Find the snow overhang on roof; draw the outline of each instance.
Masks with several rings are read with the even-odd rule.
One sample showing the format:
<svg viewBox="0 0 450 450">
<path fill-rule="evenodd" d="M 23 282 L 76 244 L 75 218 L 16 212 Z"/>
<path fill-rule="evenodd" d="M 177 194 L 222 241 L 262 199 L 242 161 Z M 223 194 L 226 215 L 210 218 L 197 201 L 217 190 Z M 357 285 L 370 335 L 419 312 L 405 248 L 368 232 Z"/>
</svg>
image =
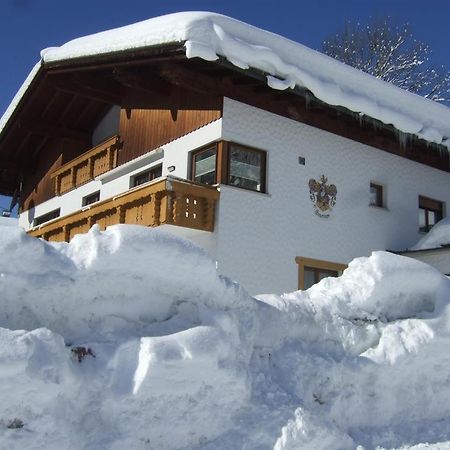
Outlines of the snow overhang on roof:
<svg viewBox="0 0 450 450">
<path fill-rule="evenodd" d="M 275 34 L 222 15 L 206 12 L 183 12 L 155 18 L 119 28 L 75 39 L 59 47 L 48 48 L 41 52 L 41 60 L 33 69 L 0 121 L 0 133 L 2 132 L 22 98 L 39 72 L 39 68 L 63 62 L 67 63 L 76 60 L 139 50 L 150 47 L 179 43 L 183 43 L 187 58 L 197 57 L 209 61 L 217 61 L 221 56 L 240 69 L 257 69 L 267 74 L 267 83 L 272 89 L 283 90 L 296 87 L 309 89 L 319 100 L 333 106 L 342 106 L 352 111 L 392 125 L 400 131 L 417 136 L 429 142 L 450 147 L 450 108 L 408 92 L 382 81 L 300 44 Z"/>
</svg>

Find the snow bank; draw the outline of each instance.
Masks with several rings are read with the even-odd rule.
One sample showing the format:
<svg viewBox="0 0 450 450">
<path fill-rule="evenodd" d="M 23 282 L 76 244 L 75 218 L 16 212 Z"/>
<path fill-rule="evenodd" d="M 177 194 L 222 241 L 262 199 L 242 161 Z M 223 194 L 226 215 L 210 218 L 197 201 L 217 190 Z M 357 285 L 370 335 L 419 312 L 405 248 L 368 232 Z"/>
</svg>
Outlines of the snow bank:
<svg viewBox="0 0 450 450">
<path fill-rule="evenodd" d="M 9 257 L 0 259 L 0 425 L 0 448 L 17 449 L 213 449 L 317 449 L 426 448 L 427 442 L 437 449 L 450 446 L 450 393 L 449 374 L 450 313 L 449 309 L 450 287 L 448 279 L 424 263 L 382 252 L 352 262 L 341 278 L 325 279 L 310 289 L 280 296 L 249 297 L 243 289 L 217 274 L 214 265 L 201 250 L 190 243 L 156 230 L 118 224 L 101 233 L 95 226 L 88 234 L 76 236 L 70 244 L 51 244 L 26 236 L 20 228 L 0 227 L 0 252 Z"/>
<path fill-rule="evenodd" d="M 331 105 L 343 106 L 357 113 L 366 115 L 392 125 L 401 131 L 414 134 L 428 141 L 445 145 L 450 149 L 450 110 L 444 106 L 412 94 L 341 63 L 331 58 L 285 38 L 222 15 L 206 12 L 183 12 L 155 18 L 73 40 L 59 47 L 47 48 L 40 53 L 44 64 L 103 54 L 108 54 L 173 43 L 184 43 L 187 58 L 199 57 L 212 62 L 222 56 L 241 69 L 255 68 L 267 73 L 267 84 L 274 89 L 281 90 L 298 86 L 307 88 L 319 99 Z M 0 132 L 9 119 L 18 101 L 17 95 L 11 106 L 0 121 Z M 33 71 L 18 94 L 20 99 L 37 72 Z"/>
<path fill-rule="evenodd" d="M 443 219 L 436 224 L 426 235 L 421 238 L 417 244 L 409 249 L 413 251 L 418 250 L 422 250 L 433 249 L 448 245 L 450 245 L 450 216 Z"/>
</svg>

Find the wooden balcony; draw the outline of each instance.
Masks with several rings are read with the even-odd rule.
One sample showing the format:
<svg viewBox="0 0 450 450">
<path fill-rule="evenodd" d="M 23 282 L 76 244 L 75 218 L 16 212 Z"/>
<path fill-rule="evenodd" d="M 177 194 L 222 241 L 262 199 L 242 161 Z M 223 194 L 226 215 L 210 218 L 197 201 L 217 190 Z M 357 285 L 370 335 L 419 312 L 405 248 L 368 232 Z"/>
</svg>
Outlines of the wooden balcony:
<svg viewBox="0 0 450 450">
<path fill-rule="evenodd" d="M 115 136 L 102 143 L 65 164 L 50 175 L 55 181 L 55 194 L 60 195 L 94 179 L 96 177 L 110 170 L 114 169 L 117 165 L 117 157 L 119 146 L 119 137 Z"/>
<path fill-rule="evenodd" d="M 39 237 L 49 241 L 69 241 L 76 234 L 85 233 L 96 223 L 104 230 L 107 226 L 121 223 L 142 225 L 151 227 L 168 224 L 206 231 L 214 231 L 214 220 L 215 204 L 219 197 L 217 188 L 198 184 L 188 181 L 168 177 L 164 179 L 146 184 L 133 189 L 113 198 L 96 203 L 72 214 L 59 218 L 28 231 L 31 236 Z"/>
</svg>

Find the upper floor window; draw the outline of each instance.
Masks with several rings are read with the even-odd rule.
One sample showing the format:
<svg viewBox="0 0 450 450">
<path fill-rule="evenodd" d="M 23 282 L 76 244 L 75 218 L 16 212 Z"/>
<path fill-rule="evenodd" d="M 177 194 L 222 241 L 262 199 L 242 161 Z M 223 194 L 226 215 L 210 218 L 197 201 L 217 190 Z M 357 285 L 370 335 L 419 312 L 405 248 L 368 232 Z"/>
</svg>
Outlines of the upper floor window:
<svg viewBox="0 0 450 450">
<path fill-rule="evenodd" d="M 265 192 L 265 152 L 240 146 L 235 144 L 230 144 L 228 163 L 228 184 L 235 186 L 260 192 Z"/>
<path fill-rule="evenodd" d="M 382 207 L 384 206 L 383 197 L 383 186 L 372 182 L 370 184 L 370 205 L 373 206 Z"/>
<path fill-rule="evenodd" d="M 217 149 L 215 145 L 212 147 L 210 147 L 194 152 L 192 156 L 192 179 L 199 183 L 211 185 L 217 183 L 216 174 Z"/>
<path fill-rule="evenodd" d="M 427 197 L 419 196 L 419 230 L 422 232 L 427 232 L 439 221 L 443 218 L 443 203 L 439 201 L 428 198 Z"/>
<path fill-rule="evenodd" d="M 135 187 L 143 184 L 153 180 L 162 176 L 162 164 L 160 164 L 150 169 L 140 173 L 132 177 L 131 182 L 131 187 Z"/>
<path fill-rule="evenodd" d="M 205 184 L 212 184 L 221 183 L 259 192 L 265 192 L 266 165 L 266 152 L 246 147 L 232 143 L 222 142 L 216 145 L 202 149 L 192 153 L 191 166 L 191 179 L 197 182 Z"/>
<path fill-rule="evenodd" d="M 50 212 L 35 218 L 34 221 L 33 226 L 37 226 L 54 219 L 60 216 L 60 209 L 57 209 Z"/>
</svg>

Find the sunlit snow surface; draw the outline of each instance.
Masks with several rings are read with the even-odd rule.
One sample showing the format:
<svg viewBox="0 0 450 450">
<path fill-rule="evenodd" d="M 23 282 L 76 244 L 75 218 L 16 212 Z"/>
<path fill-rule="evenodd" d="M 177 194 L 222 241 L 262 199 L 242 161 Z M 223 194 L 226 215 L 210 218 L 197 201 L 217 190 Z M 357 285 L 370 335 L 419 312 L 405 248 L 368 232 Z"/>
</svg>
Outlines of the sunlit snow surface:
<svg viewBox="0 0 450 450">
<path fill-rule="evenodd" d="M 450 148 L 450 109 L 400 89 L 290 40 L 222 15 L 206 12 L 182 12 L 155 18 L 73 40 L 59 47 L 48 48 L 41 52 L 43 65 L 84 57 L 114 53 L 173 43 L 184 43 L 187 58 L 199 57 L 210 62 L 223 57 L 241 69 L 253 68 L 266 72 L 268 85 L 278 90 L 296 87 L 306 87 L 319 99 L 331 105 L 343 106 L 358 114 L 364 114 L 388 124 L 393 124 L 398 130 L 416 135 L 430 142 L 444 144 Z M 0 121 L 0 131 L 4 128 L 21 98 L 36 75 L 40 65 L 38 64 L 33 70 Z"/>
<path fill-rule="evenodd" d="M 449 281 L 434 269 L 414 260 L 381 252 L 353 261 L 340 279 L 326 279 L 306 292 L 251 298 L 237 285 L 217 275 L 214 264 L 201 250 L 190 243 L 156 230 L 134 226 L 116 225 L 101 233 L 95 226 L 88 234 L 76 236 L 70 244 L 50 244 L 28 236 L 18 227 L 0 227 L 0 439 L 1 449 L 196 449 L 201 450 L 327 449 L 422 448 L 450 448 L 450 344 Z M 70 350 L 75 346 L 90 348 L 95 357 L 88 355 L 80 364 Z"/>
<path fill-rule="evenodd" d="M 439 248 L 443 246 L 447 246 L 450 245 L 450 216 L 443 219 L 436 224 L 427 234 L 422 237 L 416 245 L 410 248 L 410 250 L 423 250 Z"/>
</svg>

